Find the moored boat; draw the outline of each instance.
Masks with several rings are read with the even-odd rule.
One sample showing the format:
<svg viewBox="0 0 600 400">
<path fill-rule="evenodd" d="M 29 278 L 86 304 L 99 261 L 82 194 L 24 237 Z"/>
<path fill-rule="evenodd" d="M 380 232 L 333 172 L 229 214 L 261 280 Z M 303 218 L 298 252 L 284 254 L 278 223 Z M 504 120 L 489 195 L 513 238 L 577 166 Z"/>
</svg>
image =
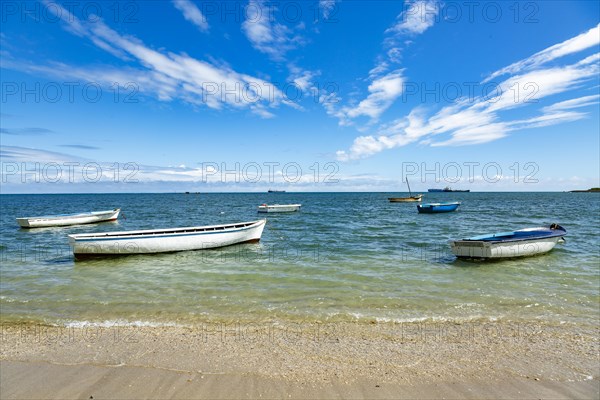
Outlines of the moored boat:
<svg viewBox="0 0 600 400">
<path fill-rule="evenodd" d="M 442 213 L 455 211 L 461 203 L 459 202 L 449 202 L 447 203 L 430 203 L 417 205 L 418 213 Z"/>
<path fill-rule="evenodd" d="M 248 242 L 259 242 L 266 222 L 266 219 L 255 221 L 221 225 L 147 230 L 79 234 L 69 235 L 69 241 L 76 259 L 95 257 L 140 254 L 145 254 L 207 249 L 221 247 Z"/>
<path fill-rule="evenodd" d="M 388 198 L 389 202 L 420 202 L 422 199 L 423 194 L 418 194 L 418 195 L 407 197 L 392 197 Z"/>
<path fill-rule="evenodd" d="M 418 194 L 413 196 L 410 187 L 408 180 L 408 178 L 406 178 L 406 182 L 409 190 L 409 197 L 392 197 L 388 198 L 389 202 L 395 202 L 393 203 L 399 202 L 403 202 L 401 203 L 408 202 L 420 202 L 422 199 L 423 194 Z"/>
<path fill-rule="evenodd" d="M 521 229 L 511 232 L 505 232 L 478 236 L 460 240 L 451 241 L 451 249 L 454 255 L 460 258 L 493 259 L 500 258 L 509 258 L 529 256 L 546 253 L 553 249 L 557 243 L 564 242 L 563 236 L 567 234 L 566 230 L 558 224 L 552 224 L 548 226 Z"/>
<path fill-rule="evenodd" d="M 257 207 L 257 211 L 260 213 L 273 213 L 292 212 L 299 211 L 302 204 L 289 204 L 285 205 L 275 204 L 273 205 L 263 204 Z"/>
<path fill-rule="evenodd" d="M 53 227 L 86 224 L 110 221 L 115 221 L 118 217 L 121 209 L 112 209 L 114 210 L 88 212 L 84 213 L 64 214 L 49 216 L 28 217 L 16 218 L 19 225 L 23 228 L 30 228 Z"/>
<path fill-rule="evenodd" d="M 448 186 L 442 189 L 428 189 L 428 192 L 470 192 L 470 190 L 469 189 L 465 190 L 462 190 L 452 189 Z"/>
</svg>

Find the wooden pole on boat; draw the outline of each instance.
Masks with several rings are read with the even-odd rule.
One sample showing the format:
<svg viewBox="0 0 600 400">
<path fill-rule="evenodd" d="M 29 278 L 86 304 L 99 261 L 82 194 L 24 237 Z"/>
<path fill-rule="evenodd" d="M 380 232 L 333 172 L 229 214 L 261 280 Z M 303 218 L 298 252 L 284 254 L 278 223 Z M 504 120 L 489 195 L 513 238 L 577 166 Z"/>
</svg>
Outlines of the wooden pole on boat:
<svg viewBox="0 0 600 400">
<path fill-rule="evenodd" d="M 406 179 L 406 180 L 409 191 L 409 196 L 412 197 L 413 197 L 412 194 L 408 180 L 407 176 Z"/>
</svg>

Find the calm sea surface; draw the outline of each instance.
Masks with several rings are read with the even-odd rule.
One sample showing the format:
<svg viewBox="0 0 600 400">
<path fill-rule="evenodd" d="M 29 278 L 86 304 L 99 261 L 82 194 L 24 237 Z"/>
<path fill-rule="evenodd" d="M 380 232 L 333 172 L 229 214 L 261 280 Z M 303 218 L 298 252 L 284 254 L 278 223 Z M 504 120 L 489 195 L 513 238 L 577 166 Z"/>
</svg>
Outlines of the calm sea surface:
<svg viewBox="0 0 600 400">
<path fill-rule="evenodd" d="M 598 324 L 600 293 L 600 195 L 595 193 L 451 193 L 425 194 L 425 201 L 463 201 L 457 213 L 430 215 L 417 214 L 416 205 L 387 203 L 388 193 L 315 193 L 191 194 L 13 195 L 1 195 L 1 243 L 0 308 L 2 321 L 33 321 L 61 324 L 107 323 L 156 324 L 192 324 L 202 321 L 236 320 L 335 321 L 492 320 L 562 322 L 580 324 Z M 256 206 L 265 203 L 303 203 L 301 213 L 270 215 L 261 242 L 219 249 L 159 255 L 147 255 L 74 262 L 66 234 L 78 233 L 204 225 L 257 220 Z M 494 262 L 460 262 L 451 254 L 447 240 L 556 222 L 568 230 L 567 242 L 544 256 Z M 126 216 L 117 222 L 73 227 L 21 230 L 14 219 L 18 217 L 110 209 L 120 207 Z"/>
</svg>

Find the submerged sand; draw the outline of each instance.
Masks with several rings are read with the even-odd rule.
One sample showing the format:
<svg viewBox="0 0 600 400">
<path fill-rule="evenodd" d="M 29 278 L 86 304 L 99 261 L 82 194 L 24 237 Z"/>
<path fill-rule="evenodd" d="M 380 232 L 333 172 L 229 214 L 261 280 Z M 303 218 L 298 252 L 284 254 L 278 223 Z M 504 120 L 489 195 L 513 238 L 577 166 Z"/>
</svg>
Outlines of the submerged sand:
<svg viewBox="0 0 600 400">
<path fill-rule="evenodd" d="M 598 398 L 600 394 L 599 328 L 529 323 L 492 322 L 480 323 L 285 323 L 268 321 L 258 323 L 214 322 L 185 327 L 117 326 L 54 327 L 39 325 L 2 325 L 0 395 L 1 399 L 44 398 L 188 398 L 535 398 Z"/>
</svg>

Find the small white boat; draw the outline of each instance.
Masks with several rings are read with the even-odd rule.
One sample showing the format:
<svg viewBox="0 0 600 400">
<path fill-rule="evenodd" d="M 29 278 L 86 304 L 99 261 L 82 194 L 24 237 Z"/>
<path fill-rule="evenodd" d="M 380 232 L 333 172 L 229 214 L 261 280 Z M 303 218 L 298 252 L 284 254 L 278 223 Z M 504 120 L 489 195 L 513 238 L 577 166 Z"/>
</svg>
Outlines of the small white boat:
<svg viewBox="0 0 600 400">
<path fill-rule="evenodd" d="M 71 214 L 65 214 L 50 216 L 27 217 L 21 218 L 16 218 L 19 225 L 23 228 L 31 228 L 50 227 L 76 225 L 112 221 L 117 220 L 121 209 L 113 209 L 113 210 Z"/>
<path fill-rule="evenodd" d="M 172 252 L 207 249 L 227 246 L 240 243 L 256 242 L 260 240 L 266 221 L 265 219 L 256 221 L 222 225 L 149 230 L 127 231 L 69 235 L 69 241 L 76 259 L 107 256 Z"/>
<path fill-rule="evenodd" d="M 257 207 L 257 211 L 260 213 L 273 213 L 292 212 L 299 211 L 302 204 L 293 204 L 281 205 L 277 204 L 271 205 L 263 204 Z"/>
<path fill-rule="evenodd" d="M 486 259 L 509 258 L 529 256 L 546 253 L 553 249 L 557 243 L 564 242 L 563 236 L 567 234 L 566 230 L 557 224 L 553 224 L 546 227 L 527 228 L 511 232 L 505 232 L 488 235 L 484 235 L 450 242 L 453 254 L 460 258 L 475 258 Z"/>
</svg>

